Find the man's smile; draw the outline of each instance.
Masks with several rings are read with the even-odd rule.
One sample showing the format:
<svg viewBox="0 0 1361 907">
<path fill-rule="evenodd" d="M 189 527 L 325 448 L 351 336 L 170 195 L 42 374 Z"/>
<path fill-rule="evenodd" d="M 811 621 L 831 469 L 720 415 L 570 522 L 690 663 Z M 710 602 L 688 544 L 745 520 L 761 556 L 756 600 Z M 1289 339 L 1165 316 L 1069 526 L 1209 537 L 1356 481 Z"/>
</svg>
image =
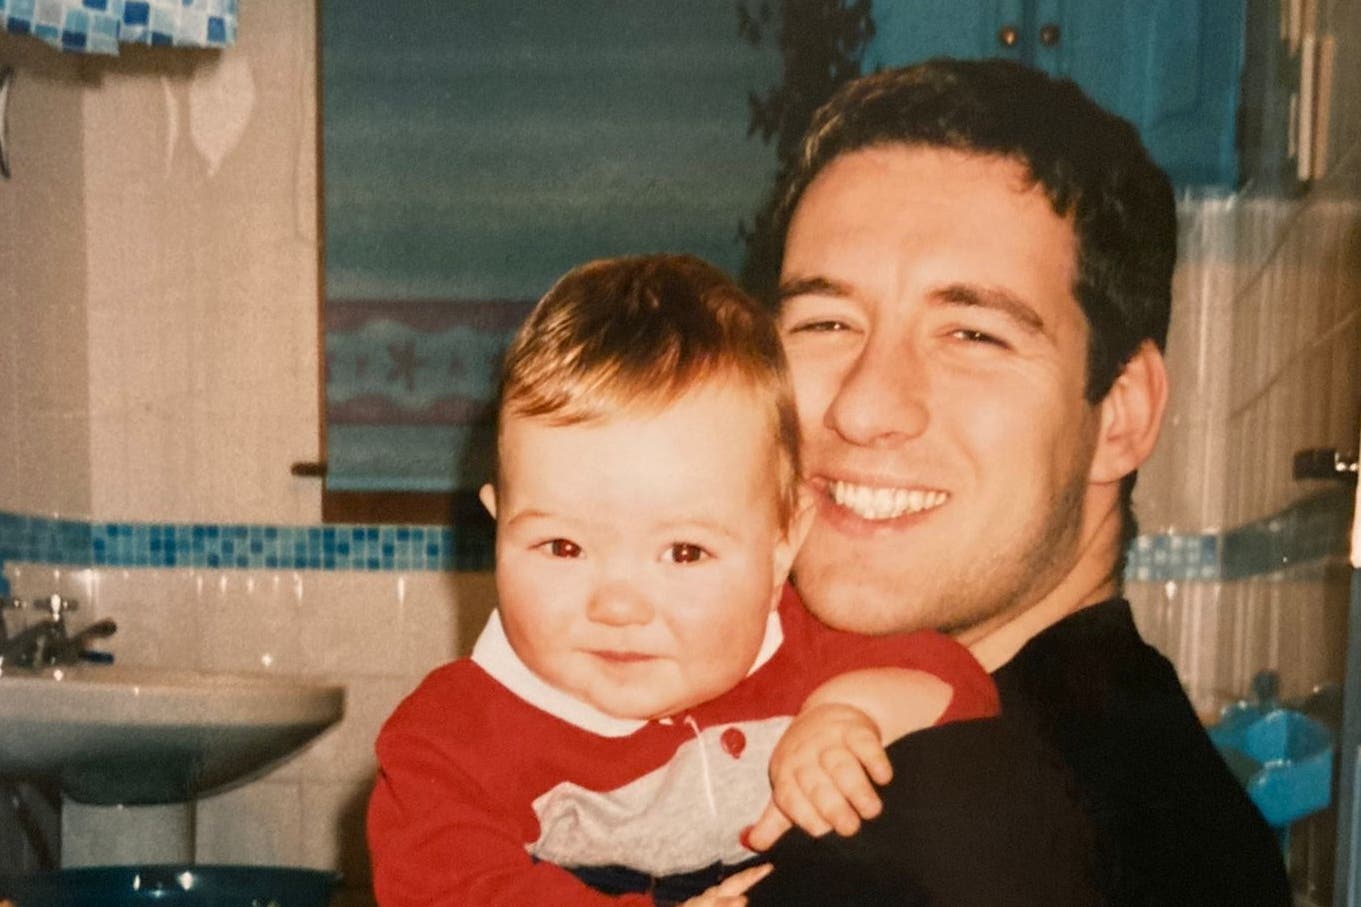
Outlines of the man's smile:
<svg viewBox="0 0 1361 907">
<path fill-rule="evenodd" d="M 949 499 L 949 493 L 940 490 L 916 487 L 871 486 L 840 480 L 827 482 L 827 493 L 837 505 L 866 520 L 877 521 L 891 520 L 909 514 L 921 513 L 941 506 Z"/>
</svg>

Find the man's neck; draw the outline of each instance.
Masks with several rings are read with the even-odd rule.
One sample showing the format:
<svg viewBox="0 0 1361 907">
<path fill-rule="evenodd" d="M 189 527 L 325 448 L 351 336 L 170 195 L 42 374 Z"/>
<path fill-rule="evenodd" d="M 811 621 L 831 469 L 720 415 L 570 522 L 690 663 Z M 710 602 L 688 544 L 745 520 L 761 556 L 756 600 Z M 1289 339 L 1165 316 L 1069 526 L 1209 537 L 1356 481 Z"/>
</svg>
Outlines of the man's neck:
<svg viewBox="0 0 1361 907">
<path fill-rule="evenodd" d="M 1104 509 L 1081 535 L 1073 566 L 1062 578 L 1036 601 L 1014 609 L 994 620 L 956 634 L 988 672 L 992 672 L 1009 662 L 1030 639 L 1082 608 L 1107 600 L 1119 591 L 1114 569 L 1117 563 L 1121 528 L 1121 516 L 1118 508 Z"/>
</svg>

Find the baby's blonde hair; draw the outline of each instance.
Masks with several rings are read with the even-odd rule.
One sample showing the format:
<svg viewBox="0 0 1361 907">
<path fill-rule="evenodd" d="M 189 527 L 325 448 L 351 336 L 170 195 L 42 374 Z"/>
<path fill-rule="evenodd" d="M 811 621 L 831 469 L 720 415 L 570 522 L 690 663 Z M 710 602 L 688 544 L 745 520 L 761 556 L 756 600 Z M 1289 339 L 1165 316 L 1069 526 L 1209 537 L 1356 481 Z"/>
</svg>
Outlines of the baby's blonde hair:
<svg viewBox="0 0 1361 907">
<path fill-rule="evenodd" d="M 799 468 L 798 425 L 783 352 L 772 316 L 717 268 L 693 256 L 660 254 L 596 260 L 569 271 L 545 294 L 519 330 L 507 352 L 501 380 L 500 417 L 542 418 L 551 424 L 570 425 L 605 418 L 621 412 L 656 412 L 706 381 L 736 381 L 750 389 L 765 405 L 780 465 L 777 505 L 780 519 L 787 527 L 796 510 Z"/>
</svg>

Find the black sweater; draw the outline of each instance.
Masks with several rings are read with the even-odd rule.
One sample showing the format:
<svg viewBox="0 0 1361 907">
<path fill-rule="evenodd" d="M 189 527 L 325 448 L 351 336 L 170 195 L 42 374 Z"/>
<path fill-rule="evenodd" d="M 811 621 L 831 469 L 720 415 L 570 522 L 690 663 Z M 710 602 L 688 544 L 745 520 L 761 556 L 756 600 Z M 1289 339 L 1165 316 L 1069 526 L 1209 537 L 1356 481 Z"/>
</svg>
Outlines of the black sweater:
<svg viewBox="0 0 1361 907">
<path fill-rule="evenodd" d="M 1201 905 L 1288 907 L 1291 893 L 1277 841 L 1207 738 L 1169 662 L 1139 637 L 1126 601 L 1116 599 L 1083 609 L 1040 634 L 994 675 L 1003 702 L 1001 717 L 920 731 L 890 746 L 895 778 L 883 791 L 885 813 L 851 839 L 811 839 L 796 830 L 786 835 L 770 854 L 777 871 L 752 892 L 751 907 L 813 905 L 937 905 L 947 907 L 1109 904 L 1118 907 Z"/>
</svg>

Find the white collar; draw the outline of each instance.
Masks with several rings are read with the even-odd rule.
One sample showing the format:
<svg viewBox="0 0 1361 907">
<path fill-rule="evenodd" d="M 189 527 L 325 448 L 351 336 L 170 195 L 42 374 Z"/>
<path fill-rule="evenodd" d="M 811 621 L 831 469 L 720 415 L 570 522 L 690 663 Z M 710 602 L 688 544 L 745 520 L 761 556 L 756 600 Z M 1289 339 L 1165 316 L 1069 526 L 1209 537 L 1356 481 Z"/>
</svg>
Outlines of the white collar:
<svg viewBox="0 0 1361 907">
<path fill-rule="evenodd" d="M 623 737 L 632 734 L 647 724 L 645 720 L 621 718 L 609 715 L 547 683 L 524 664 L 509 642 L 497 611 L 493 611 L 473 649 L 471 659 L 497 681 L 521 699 L 543 711 L 582 729 L 603 737 Z M 778 651 L 784 639 L 778 609 L 769 613 L 762 643 L 747 676 L 758 670 Z"/>
</svg>

